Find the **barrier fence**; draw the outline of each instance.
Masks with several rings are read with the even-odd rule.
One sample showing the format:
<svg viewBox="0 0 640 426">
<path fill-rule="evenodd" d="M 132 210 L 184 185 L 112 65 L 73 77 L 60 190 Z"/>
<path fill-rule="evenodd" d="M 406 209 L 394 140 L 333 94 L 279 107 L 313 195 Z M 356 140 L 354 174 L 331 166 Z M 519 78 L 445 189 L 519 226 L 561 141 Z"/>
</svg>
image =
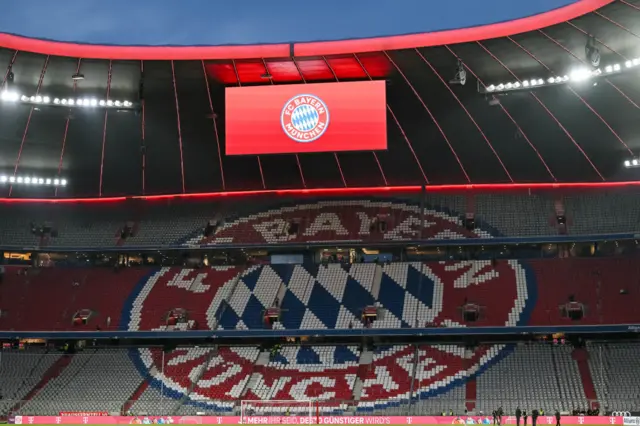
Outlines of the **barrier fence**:
<svg viewBox="0 0 640 426">
<path fill-rule="evenodd" d="M 10 424 L 158 424 L 204 424 L 208 425 L 251 424 L 261 425 L 284 424 L 325 424 L 348 425 L 370 424 L 393 425 L 438 425 L 452 424 L 456 425 L 471 424 L 492 424 L 492 420 L 485 416 L 336 416 L 254 416 L 242 418 L 238 416 L 147 416 L 142 417 L 130 416 L 15 416 L 8 419 Z M 621 425 L 636 426 L 640 424 L 640 417 L 606 416 L 563 416 L 560 421 L 564 425 Z M 549 416 L 543 416 L 538 419 L 538 425 L 556 425 L 556 417 Z M 516 424 L 515 417 L 507 417 L 502 424 Z"/>
<path fill-rule="evenodd" d="M 371 406 L 362 401 L 346 400 L 282 401 L 280 405 L 272 405 L 273 401 L 262 401 L 261 405 L 252 406 L 252 413 L 257 416 L 282 415 L 288 414 L 300 416 L 308 415 L 310 411 L 313 416 L 343 416 L 356 415 L 376 417 L 404 417 L 439 416 L 453 412 L 454 416 L 462 416 L 467 408 L 471 414 L 490 417 L 492 411 L 503 406 L 506 416 L 514 414 L 516 406 L 527 410 L 530 414 L 533 409 L 544 410 L 545 417 L 552 415 L 557 409 L 568 415 L 574 409 L 586 409 L 595 405 L 596 401 L 585 400 L 569 402 L 551 398 L 539 398 L 534 401 L 509 398 L 469 400 L 435 397 L 434 398 L 414 399 L 410 405 L 408 400 L 377 400 L 375 406 Z M 92 416 L 99 414 L 106 416 L 129 414 L 140 416 L 199 415 L 228 417 L 241 416 L 241 401 L 236 400 L 208 401 L 198 401 L 191 399 L 177 399 L 167 394 L 152 398 L 146 395 L 137 400 L 119 400 L 96 397 L 60 398 L 48 399 L 39 397 L 29 400 L 18 400 L 4 399 L 0 400 L 0 416 L 19 415 L 24 416 L 77 416 L 82 413 Z M 640 398 L 615 399 L 615 406 L 607 408 L 600 400 L 600 414 L 611 414 L 615 417 L 626 417 L 636 407 L 640 407 Z M 165 390 L 158 390 L 158 394 L 164 394 Z"/>
</svg>

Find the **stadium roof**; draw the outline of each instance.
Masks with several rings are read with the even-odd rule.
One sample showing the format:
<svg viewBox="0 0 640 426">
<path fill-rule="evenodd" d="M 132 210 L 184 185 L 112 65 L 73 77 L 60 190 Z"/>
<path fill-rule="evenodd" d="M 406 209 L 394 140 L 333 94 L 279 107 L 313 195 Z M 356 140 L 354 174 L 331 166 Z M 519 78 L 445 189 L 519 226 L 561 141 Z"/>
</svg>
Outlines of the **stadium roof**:
<svg viewBox="0 0 640 426">
<path fill-rule="evenodd" d="M 1 83 L 29 96 L 96 98 L 138 102 L 142 82 L 143 108 L 91 109 L 40 106 L 31 102 L 0 102 L 0 133 L 3 143 L 0 172 L 8 175 L 69 179 L 67 188 L 19 185 L 0 187 L 1 195 L 15 197 L 111 196 L 193 192 L 305 188 L 504 183 L 608 182 L 634 180 L 639 169 L 621 166 L 639 155 L 640 89 L 637 82 L 640 34 L 640 0 L 584 0 L 563 8 L 520 20 L 466 29 L 372 39 L 256 46 L 175 47 L 97 46 L 47 41 L 0 34 L 0 63 L 8 64 Z M 388 151 L 224 157 L 224 90 L 226 86 L 387 79 Z M 590 42 L 601 52 L 600 75 L 589 74 L 592 78 L 574 78 L 593 71 L 585 47 Z M 455 74 L 458 58 L 466 65 L 467 79 L 465 86 L 448 84 Z M 499 84 L 514 86 L 542 80 L 543 85 L 532 90 L 503 90 Z M 73 74 L 83 74 L 83 80 L 72 80 Z"/>
</svg>

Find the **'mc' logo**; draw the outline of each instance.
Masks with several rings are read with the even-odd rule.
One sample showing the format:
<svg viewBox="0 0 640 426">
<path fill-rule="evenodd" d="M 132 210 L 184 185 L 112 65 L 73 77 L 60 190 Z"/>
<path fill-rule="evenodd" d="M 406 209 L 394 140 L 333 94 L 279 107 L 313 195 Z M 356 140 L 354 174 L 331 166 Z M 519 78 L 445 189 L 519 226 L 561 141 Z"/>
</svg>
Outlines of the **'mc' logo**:
<svg viewBox="0 0 640 426">
<path fill-rule="evenodd" d="M 310 143 L 320 138 L 325 132 L 329 124 L 329 112 L 325 103 L 315 95 L 302 94 L 297 95 L 286 102 L 281 113 L 281 122 L 282 128 L 286 135 L 293 140 L 300 143 Z"/>
</svg>

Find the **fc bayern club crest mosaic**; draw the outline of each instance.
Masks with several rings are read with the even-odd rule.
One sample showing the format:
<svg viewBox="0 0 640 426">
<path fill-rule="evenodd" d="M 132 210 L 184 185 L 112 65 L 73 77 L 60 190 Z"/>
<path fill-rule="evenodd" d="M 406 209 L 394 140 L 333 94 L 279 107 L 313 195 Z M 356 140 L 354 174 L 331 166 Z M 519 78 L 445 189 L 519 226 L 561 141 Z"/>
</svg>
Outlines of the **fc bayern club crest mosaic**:
<svg viewBox="0 0 640 426">
<path fill-rule="evenodd" d="M 131 296 L 124 323 L 130 331 L 167 329 L 165 318 L 169 312 L 187 313 L 187 329 L 242 329 L 265 328 L 261 314 L 272 305 L 283 285 L 286 291 L 279 302 L 283 312 L 281 323 L 285 329 L 321 329 L 344 328 L 360 321 L 363 306 L 377 304 L 382 310 L 385 327 L 394 328 L 433 325 L 464 328 L 459 308 L 468 301 L 482 300 L 483 313 L 475 326 L 526 326 L 536 295 L 535 279 L 525 263 L 518 261 L 453 260 L 437 262 L 396 262 L 384 265 L 366 264 L 224 266 L 195 269 L 176 267 L 161 268 L 143 280 Z M 169 392 L 169 396 L 179 399 L 186 395 L 193 405 L 224 410 L 228 401 L 248 396 L 252 399 L 347 399 L 358 371 L 358 348 L 337 346 L 327 349 L 293 347 L 279 355 L 277 371 L 261 373 L 254 387 L 242 395 L 259 354 L 257 348 L 239 347 L 221 348 L 216 352 L 208 348 L 179 348 L 165 355 L 164 369 L 160 369 L 162 353 L 153 349 L 133 350 L 132 355 L 141 370 L 152 370 L 152 385 Z M 375 211 L 386 210 L 390 213 L 385 234 L 399 240 L 410 238 L 420 214 L 419 207 L 401 202 L 350 201 L 347 208 L 338 202 L 317 202 L 273 209 L 227 222 L 207 243 L 230 243 L 300 241 L 355 240 L 376 231 L 370 224 Z M 470 349 L 453 345 L 426 345 L 419 350 L 420 379 L 414 388 L 425 396 L 443 393 L 463 383 L 509 353 L 511 347 L 497 344 Z M 409 397 L 414 350 L 408 346 L 398 345 L 379 349 L 372 363 L 372 377 L 364 380 L 361 401 L 401 400 Z M 496 234 L 492 228 L 468 230 L 456 214 L 427 208 L 424 212 L 425 238 L 490 238 Z M 282 226 L 302 211 L 308 222 L 292 237 Z M 316 373 L 298 368 L 301 358 L 319 363 Z M 381 268 L 377 275 L 380 281 L 373 286 L 374 268 Z M 201 377 L 197 384 L 191 388 L 191 377 Z M 385 382 L 378 382 L 376 377 L 389 377 Z M 278 388 L 276 394 L 261 391 Z"/>
<path fill-rule="evenodd" d="M 286 102 L 281 113 L 281 122 L 282 128 L 288 137 L 297 142 L 302 143 L 310 143 L 320 138 L 326 131 L 329 125 L 329 111 L 325 103 L 318 96 L 307 94 L 297 95 Z"/>
</svg>

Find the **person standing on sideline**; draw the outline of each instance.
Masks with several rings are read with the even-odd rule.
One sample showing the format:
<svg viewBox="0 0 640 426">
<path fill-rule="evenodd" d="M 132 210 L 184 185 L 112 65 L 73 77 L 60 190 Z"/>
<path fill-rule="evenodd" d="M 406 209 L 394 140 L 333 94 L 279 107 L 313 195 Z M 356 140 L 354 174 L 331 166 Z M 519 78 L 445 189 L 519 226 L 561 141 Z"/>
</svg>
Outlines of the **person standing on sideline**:
<svg viewBox="0 0 640 426">
<path fill-rule="evenodd" d="M 527 425 L 527 421 L 528 417 L 526 409 L 522 411 L 522 413 L 524 421 L 523 425 L 525 426 Z"/>
<path fill-rule="evenodd" d="M 561 426 L 561 416 L 559 410 L 556 410 L 555 414 L 556 422 L 556 426 Z"/>
<path fill-rule="evenodd" d="M 520 408 L 518 407 L 517 406 L 515 413 L 516 421 L 516 425 L 519 426 L 520 426 L 520 421 L 522 416 L 522 412 Z"/>
<path fill-rule="evenodd" d="M 533 409 L 532 412 L 532 426 L 537 426 L 537 420 L 539 416 L 539 412 L 538 409 Z"/>
</svg>

